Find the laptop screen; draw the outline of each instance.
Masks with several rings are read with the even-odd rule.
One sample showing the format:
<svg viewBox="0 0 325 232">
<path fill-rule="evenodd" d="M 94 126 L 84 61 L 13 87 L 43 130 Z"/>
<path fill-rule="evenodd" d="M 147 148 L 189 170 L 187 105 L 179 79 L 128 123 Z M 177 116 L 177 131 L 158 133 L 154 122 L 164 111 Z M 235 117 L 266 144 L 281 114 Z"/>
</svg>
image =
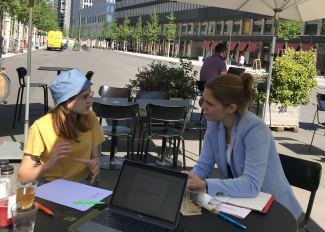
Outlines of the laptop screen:
<svg viewBox="0 0 325 232">
<path fill-rule="evenodd" d="M 187 175 L 183 173 L 173 171 L 129 161 L 124 161 L 123 166 L 120 172 L 119 178 L 115 187 L 113 195 L 110 203 L 111 207 L 116 207 L 128 210 L 137 214 L 162 220 L 173 224 L 177 222 L 180 208 L 184 193 L 184 191 L 187 181 Z"/>
</svg>

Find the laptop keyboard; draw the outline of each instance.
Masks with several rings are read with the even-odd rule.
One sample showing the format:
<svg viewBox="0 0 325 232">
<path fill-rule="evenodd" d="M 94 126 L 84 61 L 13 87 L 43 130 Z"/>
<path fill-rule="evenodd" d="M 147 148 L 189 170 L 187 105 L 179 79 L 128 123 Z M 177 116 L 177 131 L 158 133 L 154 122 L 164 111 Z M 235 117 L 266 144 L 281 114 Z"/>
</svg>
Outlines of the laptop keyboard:
<svg viewBox="0 0 325 232">
<path fill-rule="evenodd" d="M 100 213 L 92 219 L 91 220 L 91 221 L 108 227 L 127 232 L 127 231 L 134 232 L 171 232 L 172 230 L 144 221 L 118 213 L 107 210 L 104 210 L 104 211 Z"/>
</svg>

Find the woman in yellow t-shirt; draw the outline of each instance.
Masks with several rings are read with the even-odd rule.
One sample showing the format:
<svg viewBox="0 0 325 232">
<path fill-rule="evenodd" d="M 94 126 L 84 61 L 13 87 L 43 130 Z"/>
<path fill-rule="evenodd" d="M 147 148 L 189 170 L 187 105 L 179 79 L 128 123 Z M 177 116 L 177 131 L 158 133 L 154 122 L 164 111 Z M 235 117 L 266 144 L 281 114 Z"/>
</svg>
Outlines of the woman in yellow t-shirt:
<svg viewBox="0 0 325 232">
<path fill-rule="evenodd" d="M 58 179 L 63 179 L 78 182 L 83 182 L 88 175 L 89 171 L 93 174 L 91 183 L 93 183 L 97 175 L 100 165 L 100 160 L 98 156 L 98 145 L 105 140 L 104 136 L 96 116 L 90 109 L 93 94 L 90 87 L 92 83 L 76 69 L 74 69 L 57 76 L 49 86 L 54 102 L 55 108 L 46 115 L 39 119 L 30 127 L 28 136 L 24 150 L 24 154 L 19 171 L 19 178 L 30 179 L 39 179 L 39 183 L 41 184 Z M 41 165 L 34 167 L 39 157 Z"/>
</svg>

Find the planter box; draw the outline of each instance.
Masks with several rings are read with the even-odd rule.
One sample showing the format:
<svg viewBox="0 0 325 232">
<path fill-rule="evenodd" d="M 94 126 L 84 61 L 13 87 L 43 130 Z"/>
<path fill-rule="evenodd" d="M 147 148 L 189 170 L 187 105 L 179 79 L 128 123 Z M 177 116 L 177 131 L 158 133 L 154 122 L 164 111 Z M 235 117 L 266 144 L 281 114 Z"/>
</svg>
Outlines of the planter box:
<svg viewBox="0 0 325 232">
<path fill-rule="evenodd" d="M 265 122 L 265 123 L 271 127 L 283 128 L 294 128 L 294 131 L 297 132 L 299 124 L 300 110 L 300 106 L 286 106 L 282 104 L 271 103 L 270 108 L 266 113 Z M 252 105 L 249 107 L 249 111 L 255 114 L 256 114 L 257 109 L 257 105 Z M 263 112 L 264 108 L 264 104 L 259 106 L 259 111 L 258 115 L 261 119 Z"/>
</svg>

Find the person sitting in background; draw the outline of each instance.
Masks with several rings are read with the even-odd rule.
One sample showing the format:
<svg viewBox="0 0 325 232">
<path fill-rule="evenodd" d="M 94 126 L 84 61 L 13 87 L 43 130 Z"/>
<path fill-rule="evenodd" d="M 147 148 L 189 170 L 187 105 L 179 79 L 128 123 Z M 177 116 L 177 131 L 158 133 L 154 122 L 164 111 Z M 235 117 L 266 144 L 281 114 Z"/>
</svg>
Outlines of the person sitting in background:
<svg viewBox="0 0 325 232">
<path fill-rule="evenodd" d="M 257 196 L 260 191 L 274 195 L 276 200 L 290 211 L 296 219 L 301 215 L 302 209 L 295 196 L 285 176 L 275 144 L 273 136 L 267 125 L 259 118 L 247 110 L 249 102 L 253 99 L 255 92 L 252 86 L 254 79 L 251 74 L 245 73 L 239 77 L 231 74 L 221 75 L 213 79 L 206 83 L 203 95 L 204 101 L 201 107 L 204 111 L 208 122 L 202 150 L 197 163 L 190 172 L 185 171 L 189 176 L 188 184 L 194 184 L 201 185 L 207 188 L 209 196 L 228 196 L 244 198 L 252 198 Z M 214 168 L 216 163 L 224 179 L 219 179 L 209 178 L 210 174 Z"/>
<path fill-rule="evenodd" d="M 200 81 L 206 82 L 213 78 L 222 74 L 226 74 L 227 72 L 227 66 L 224 60 L 225 60 L 227 53 L 227 48 L 226 44 L 220 43 L 215 47 L 215 54 L 205 59 L 201 69 L 200 72 Z"/>
<path fill-rule="evenodd" d="M 81 182 L 85 183 L 85 178 L 89 175 L 89 171 L 93 174 L 91 183 L 93 183 L 97 175 L 100 165 L 100 160 L 98 156 L 98 145 L 105 140 L 104 136 L 95 113 L 90 110 L 93 94 L 90 87 L 93 84 L 83 75 L 76 68 L 57 76 L 49 86 L 55 106 L 48 114 L 37 120 L 30 128 L 26 144 L 24 150 L 24 154 L 18 174 L 20 178 L 29 179 L 39 179 L 39 185 L 58 179 L 62 179 L 77 182 Z M 41 165 L 34 167 L 39 157 Z"/>
</svg>

